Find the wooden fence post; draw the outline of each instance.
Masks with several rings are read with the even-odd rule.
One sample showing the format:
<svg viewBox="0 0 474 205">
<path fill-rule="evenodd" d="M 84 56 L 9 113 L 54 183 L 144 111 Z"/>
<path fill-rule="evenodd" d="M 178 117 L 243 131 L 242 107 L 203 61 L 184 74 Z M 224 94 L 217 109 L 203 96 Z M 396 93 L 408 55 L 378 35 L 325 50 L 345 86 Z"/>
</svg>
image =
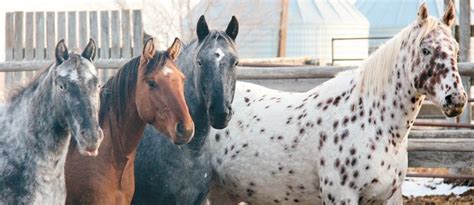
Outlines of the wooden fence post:
<svg viewBox="0 0 474 205">
<path fill-rule="evenodd" d="M 285 57 L 286 55 L 286 42 L 287 38 L 288 22 L 288 0 L 281 0 L 281 14 L 280 19 L 279 38 L 278 53 L 278 57 Z"/>
<path fill-rule="evenodd" d="M 142 18 L 141 11 L 137 10 L 133 10 L 133 35 L 133 56 L 137 56 L 141 54 L 142 47 L 143 41 L 143 33 Z"/>
<path fill-rule="evenodd" d="M 55 47 L 57 39 L 56 38 L 56 29 L 55 16 L 55 12 L 47 12 L 46 17 L 46 33 L 49 35 L 46 35 L 46 46 L 47 44 L 46 53 L 46 59 L 50 60 L 54 58 Z"/>
<path fill-rule="evenodd" d="M 123 10 L 121 14 L 122 19 L 122 25 L 121 23 L 122 29 L 122 58 L 128 58 L 133 57 L 131 49 L 132 49 L 131 38 L 130 16 L 130 11 L 128 10 Z"/>
</svg>

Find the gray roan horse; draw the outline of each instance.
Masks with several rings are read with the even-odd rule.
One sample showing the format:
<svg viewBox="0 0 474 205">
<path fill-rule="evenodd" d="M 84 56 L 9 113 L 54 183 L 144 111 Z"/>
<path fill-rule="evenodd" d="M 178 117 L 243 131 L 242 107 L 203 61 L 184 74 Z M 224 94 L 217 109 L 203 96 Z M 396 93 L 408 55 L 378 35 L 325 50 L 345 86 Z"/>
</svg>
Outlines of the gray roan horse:
<svg viewBox="0 0 474 205">
<path fill-rule="evenodd" d="M 225 31 L 210 31 L 203 15 L 197 23 L 197 33 L 198 39 L 191 42 L 180 55 L 177 62 L 187 79 L 185 90 L 185 97 L 195 124 L 196 131 L 194 138 L 189 144 L 179 147 L 173 144 L 162 134 L 155 131 L 149 125 L 145 131 L 145 135 L 139 146 L 135 163 L 136 189 L 133 204 L 202 204 L 208 194 L 212 173 L 209 154 L 205 141 L 211 126 L 218 129 L 225 128 L 232 114 L 231 104 L 234 96 L 236 77 L 236 66 L 239 62 L 235 47 L 235 39 L 238 33 L 238 21 L 234 16 Z"/>
<path fill-rule="evenodd" d="M 92 63 L 96 50 L 95 42 L 91 39 L 82 54 L 73 52 L 69 53 L 62 39 L 57 45 L 55 52 L 56 63 L 40 72 L 34 80 L 7 100 L 5 104 L 0 106 L 0 204 L 64 204 L 66 195 L 64 175 L 65 160 L 71 136 L 79 143 L 78 148 L 82 155 L 89 156 L 96 156 L 103 137 L 98 122 L 98 104 L 99 100 L 97 71 Z"/>
</svg>

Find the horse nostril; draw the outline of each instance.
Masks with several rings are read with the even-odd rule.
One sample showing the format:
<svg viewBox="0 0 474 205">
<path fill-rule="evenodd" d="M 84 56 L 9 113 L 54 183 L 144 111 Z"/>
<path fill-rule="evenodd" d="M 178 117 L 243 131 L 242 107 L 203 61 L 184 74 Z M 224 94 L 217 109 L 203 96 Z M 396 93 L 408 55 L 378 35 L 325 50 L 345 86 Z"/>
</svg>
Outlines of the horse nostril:
<svg viewBox="0 0 474 205">
<path fill-rule="evenodd" d="M 178 137 L 182 137 L 184 133 L 184 129 L 182 121 L 179 121 L 176 125 L 176 133 Z"/>
<path fill-rule="evenodd" d="M 447 95 L 445 98 L 446 104 L 452 104 L 452 95 Z"/>
</svg>

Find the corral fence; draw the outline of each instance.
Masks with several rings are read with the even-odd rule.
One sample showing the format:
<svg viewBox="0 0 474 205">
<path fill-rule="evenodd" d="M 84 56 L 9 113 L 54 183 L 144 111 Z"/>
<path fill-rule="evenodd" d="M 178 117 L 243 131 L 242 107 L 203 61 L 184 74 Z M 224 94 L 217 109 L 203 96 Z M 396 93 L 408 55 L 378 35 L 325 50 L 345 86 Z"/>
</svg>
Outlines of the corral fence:
<svg viewBox="0 0 474 205">
<path fill-rule="evenodd" d="M 339 57 L 335 54 L 336 52 L 336 45 L 335 47 L 336 42 L 347 41 L 363 41 L 367 40 L 369 42 L 367 42 L 369 46 L 368 54 L 370 54 L 377 49 L 379 45 L 383 44 L 386 40 L 393 38 L 391 37 L 346 37 L 342 38 L 331 38 L 331 65 L 335 65 L 335 62 L 352 61 L 361 61 L 365 59 L 363 58 L 343 58 Z M 377 46 L 371 46 L 370 40 L 371 41 L 376 41 Z"/>
<path fill-rule="evenodd" d="M 45 12 L 40 11 L 34 12 L 7 12 L 5 18 L 5 59 L 7 63 L 14 62 L 21 62 L 29 66 L 31 62 L 44 61 L 50 62 L 54 57 L 54 51 L 56 43 L 61 39 L 65 39 L 66 44 L 70 50 L 77 48 L 83 48 L 87 43 L 90 38 L 96 39 L 98 50 L 96 58 L 101 60 L 127 58 L 126 59 L 139 55 L 142 48 L 143 36 L 142 16 L 140 10 L 105 10 L 101 11 L 89 11 Z M 25 69 L 23 70 L 9 71 L 3 76 L 4 80 L 0 84 L 1 89 L 3 82 L 6 90 L 31 78 L 35 69 Z M 114 70 L 103 69 L 100 74 L 102 81 L 109 78 Z M 49 65 L 41 65 L 45 67 Z"/>
<path fill-rule="evenodd" d="M 99 70 L 99 74 L 103 82 L 132 57 L 139 55 L 143 42 L 143 29 L 140 10 L 116 11 L 45 12 L 15 12 L 6 14 L 6 61 L 0 64 L 0 91 L 4 82 L 7 91 L 31 78 L 32 72 L 45 68 L 52 63 L 55 45 L 58 40 L 65 39 L 69 48 L 85 46 L 89 37 L 96 39 L 99 49 L 98 58 L 94 63 Z M 424 119 L 444 119 L 440 111 L 430 103 L 425 103 L 416 122 L 416 128 L 425 127 L 435 127 L 439 130 L 415 130 L 410 133 L 408 146 L 410 167 L 436 167 L 459 168 L 474 167 L 474 127 L 471 123 L 471 102 L 466 108 L 462 116 L 457 121 L 433 123 Z M 258 65 L 257 67 L 239 66 L 237 74 L 239 80 L 248 81 L 276 89 L 299 92 L 308 90 L 334 76 L 339 72 L 352 69 L 356 67 L 314 66 Z M 470 95 L 471 79 L 474 75 L 474 63 L 459 63 L 459 68 L 466 90 Z M 473 178 L 473 176 L 457 176 L 461 178 Z M 463 129 L 446 129 L 449 127 Z M 1 80 L 2 75 L 5 79 Z"/>
</svg>

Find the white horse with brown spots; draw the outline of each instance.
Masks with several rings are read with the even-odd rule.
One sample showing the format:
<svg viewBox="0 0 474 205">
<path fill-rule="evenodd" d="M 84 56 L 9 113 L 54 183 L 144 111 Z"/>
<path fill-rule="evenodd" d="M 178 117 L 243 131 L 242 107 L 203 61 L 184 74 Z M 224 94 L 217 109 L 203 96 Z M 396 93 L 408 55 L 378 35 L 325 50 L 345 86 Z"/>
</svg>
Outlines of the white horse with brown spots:
<svg viewBox="0 0 474 205">
<path fill-rule="evenodd" d="M 401 204 L 400 189 L 407 170 L 407 137 L 424 99 L 429 99 L 441 108 L 446 116 L 451 117 L 461 114 L 466 101 L 466 95 L 461 83 L 457 67 L 457 58 L 458 46 L 449 29 L 454 21 L 454 9 L 452 3 L 440 21 L 428 16 L 425 4 L 420 7 L 417 19 L 363 62 L 357 70 L 345 72 L 306 93 L 292 93 L 273 90 L 249 83 L 238 82 L 233 106 L 236 111 L 226 130 L 213 130 L 209 139 L 212 158 L 212 164 L 217 176 L 211 191 L 210 201 L 214 204 L 236 204 L 241 201 L 257 204 L 351 204 Z"/>
</svg>

